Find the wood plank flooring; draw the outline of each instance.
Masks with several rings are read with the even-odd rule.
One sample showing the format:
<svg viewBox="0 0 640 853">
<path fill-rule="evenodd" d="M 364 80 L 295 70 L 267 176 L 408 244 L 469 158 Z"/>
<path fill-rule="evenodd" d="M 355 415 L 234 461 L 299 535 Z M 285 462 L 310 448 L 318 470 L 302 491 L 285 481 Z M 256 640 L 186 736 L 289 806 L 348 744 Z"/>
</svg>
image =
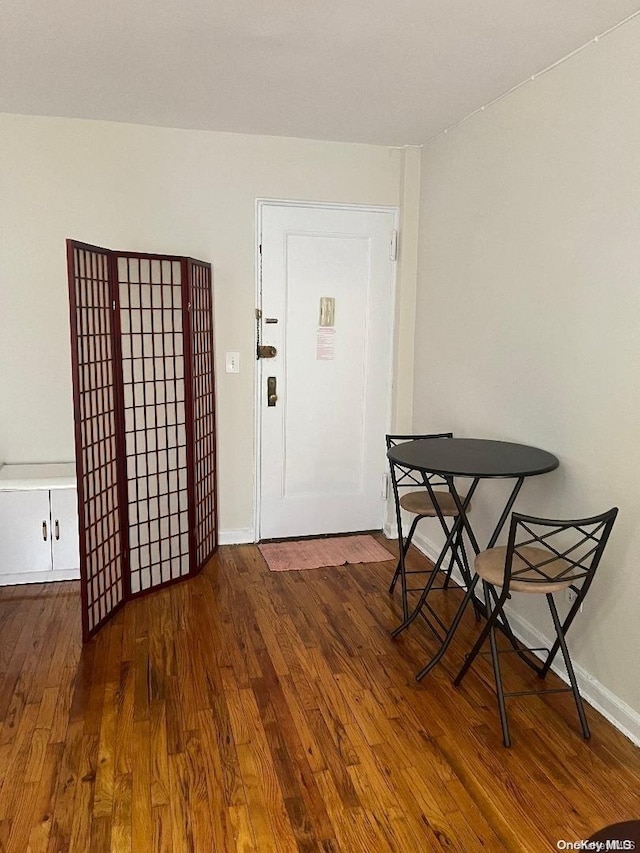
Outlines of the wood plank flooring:
<svg viewBox="0 0 640 853">
<path fill-rule="evenodd" d="M 640 816 L 640 751 L 589 708 L 593 739 L 583 742 L 570 694 L 509 701 L 514 748 L 503 749 L 488 659 L 480 659 L 458 691 L 450 682 L 478 629 L 469 613 L 443 664 L 418 685 L 412 677 L 434 650 L 427 627 L 416 623 L 396 642 L 388 634 L 399 621 L 399 602 L 386 593 L 395 562 L 270 574 L 255 545 L 224 547 L 199 577 L 129 604 L 88 646 L 81 648 L 78 588 L 76 582 L 0 589 L 0 851 L 111 851 L 193 853 L 296 851 L 407 853 L 422 851 L 552 851 L 560 839 L 575 841 L 608 824 Z M 514 656 L 504 656 L 508 689 L 525 689 L 537 680 Z M 441 612 L 450 615 L 459 599 L 455 593 L 437 593 Z M 414 567 L 428 565 L 422 556 L 413 553 Z"/>
</svg>

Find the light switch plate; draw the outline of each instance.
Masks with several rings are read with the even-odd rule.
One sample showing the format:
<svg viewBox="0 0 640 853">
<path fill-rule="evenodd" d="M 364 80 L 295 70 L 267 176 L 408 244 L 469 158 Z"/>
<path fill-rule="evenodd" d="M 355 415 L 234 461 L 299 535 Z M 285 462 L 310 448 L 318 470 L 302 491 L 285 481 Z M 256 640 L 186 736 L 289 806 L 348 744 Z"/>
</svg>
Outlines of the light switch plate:
<svg viewBox="0 0 640 853">
<path fill-rule="evenodd" d="M 226 373 L 240 373 L 239 352 L 226 352 L 225 367 Z"/>
</svg>

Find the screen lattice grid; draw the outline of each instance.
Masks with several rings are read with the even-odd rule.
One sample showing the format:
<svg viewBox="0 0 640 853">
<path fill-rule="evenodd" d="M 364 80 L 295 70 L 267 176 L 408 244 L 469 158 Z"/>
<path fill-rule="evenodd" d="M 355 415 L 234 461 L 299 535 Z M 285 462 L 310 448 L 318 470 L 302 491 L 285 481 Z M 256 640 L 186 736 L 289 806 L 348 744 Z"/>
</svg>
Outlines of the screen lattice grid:
<svg viewBox="0 0 640 853">
<path fill-rule="evenodd" d="M 188 487 L 183 306 L 180 261 L 119 257 L 118 264 L 123 381 L 124 425 L 128 490 L 129 558 L 132 595 L 188 574 L 190 570 L 188 523 Z"/>
</svg>

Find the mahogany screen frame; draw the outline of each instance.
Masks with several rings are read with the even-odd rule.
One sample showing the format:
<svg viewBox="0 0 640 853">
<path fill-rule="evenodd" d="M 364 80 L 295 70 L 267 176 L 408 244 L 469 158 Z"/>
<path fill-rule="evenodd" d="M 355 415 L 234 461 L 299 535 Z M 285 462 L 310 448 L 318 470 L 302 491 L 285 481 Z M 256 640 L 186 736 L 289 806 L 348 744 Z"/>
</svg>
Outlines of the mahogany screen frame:
<svg viewBox="0 0 640 853">
<path fill-rule="evenodd" d="M 127 601 L 197 575 L 218 548 L 214 354 L 213 347 L 212 272 L 210 263 L 182 256 L 115 251 L 68 239 L 67 252 L 78 502 L 83 641 L 88 641 Z M 122 313 L 118 260 L 130 260 L 158 263 L 180 264 L 181 351 L 183 364 L 184 424 L 186 439 L 186 474 L 188 554 L 188 573 L 155 582 L 150 569 L 148 586 L 131 592 L 129 495 L 126 451 Z M 111 494 L 108 511 L 102 512 L 101 491 L 106 476 L 102 470 L 107 463 L 115 468 L 117 502 Z M 91 397 L 96 376 L 100 381 L 99 400 L 112 402 L 110 411 L 87 412 L 86 395 Z M 116 426 L 110 444 L 96 429 L 96 423 Z M 99 525 L 92 502 L 98 500 L 101 513 Z M 107 596 L 105 592 L 116 584 L 118 594 Z M 91 277 L 87 277 L 87 259 L 91 259 Z M 100 349 L 94 338 L 98 327 Z M 94 307 L 97 293 L 101 301 Z"/>
</svg>

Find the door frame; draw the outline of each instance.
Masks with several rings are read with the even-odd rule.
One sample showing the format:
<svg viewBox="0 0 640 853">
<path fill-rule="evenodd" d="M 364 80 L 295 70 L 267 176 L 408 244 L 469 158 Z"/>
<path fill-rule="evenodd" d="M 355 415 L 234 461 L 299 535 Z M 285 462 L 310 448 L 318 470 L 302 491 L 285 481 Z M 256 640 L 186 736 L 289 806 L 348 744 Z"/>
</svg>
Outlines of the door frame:
<svg viewBox="0 0 640 853">
<path fill-rule="evenodd" d="M 399 222 L 399 208 L 395 206 L 388 206 L 347 203 L 338 203 L 266 198 L 257 198 L 255 218 L 255 309 L 262 307 L 262 287 L 260 245 L 263 210 L 268 207 L 284 207 L 346 211 L 351 210 L 360 212 L 392 214 L 394 226 L 397 235 Z M 255 360 L 254 377 L 254 511 L 253 518 L 254 542 L 260 542 L 262 445 L 261 422 L 261 392 L 263 376 L 261 361 L 255 357 L 257 344 L 257 324 L 254 318 L 253 356 Z M 397 343 L 395 333 L 397 305 L 398 254 L 396 254 L 390 286 L 389 327 L 390 350 L 386 374 L 386 393 L 388 402 L 385 427 L 386 432 L 390 432 L 393 415 L 393 386 L 397 357 Z M 385 526 L 387 502 L 381 498 L 380 505 L 380 515 L 381 529 Z"/>
</svg>

